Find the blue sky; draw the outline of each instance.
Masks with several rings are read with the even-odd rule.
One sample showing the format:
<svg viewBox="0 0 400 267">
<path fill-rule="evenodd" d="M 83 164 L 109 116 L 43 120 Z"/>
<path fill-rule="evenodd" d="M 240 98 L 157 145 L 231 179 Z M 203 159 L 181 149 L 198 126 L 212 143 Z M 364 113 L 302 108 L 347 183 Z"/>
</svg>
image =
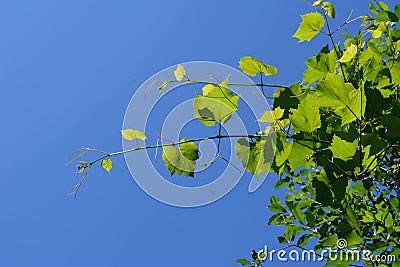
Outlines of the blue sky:
<svg viewBox="0 0 400 267">
<path fill-rule="evenodd" d="M 283 229 L 266 225 L 270 213 L 265 209 L 277 178 L 272 176 L 253 194 L 248 193 L 247 188 L 251 177 L 246 175 L 227 196 L 210 205 L 189 209 L 173 207 L 158 202 L 143 192 L 132 179 L 123 157 L 115 158 L 111 176 L 99 168 L 93 168 L 80 193 L 77 201 L 67 195 L 78 179 L 73 166 L 65 167 L 65 157 L 75 149 L 81 147 L 94 147 L 109 151 L 121 150 L 121 129 L 125 111 L 131 97 L 138 86 L 133 80 L 143 81 L 163 68 L 183 62 L 198 60 L 216 61 L 236 67 L 241 56 L 251 55 L 279 68 L 279 76 L 267 80 L 283 84 L 290 84 L 299 80 L 305 67 L 303 62 L 329 41 L 323 36 L 316 37 L 311 43 L 299 44 L 291 37 L 300 22 L 300 14 L 311 11 L 308 5 L 299 0 L 269 1 L 96 1 L 30 1 L 0 1 L 0 67 L 1 161 L 0 228 L 0 266 L 10 267 L 31 266 L 237 266 L 235 259 L 249 256 L 250 249 L 262 249 L 266 243 L 272 248 L 280 248 L 275 239 Z M 341 23 L 353 8 L 355 15 L 366 14 L 368 1 L 336 1 L 337 17 L 336 24 Z M 387 1 L 392 8 L 395 1 Z"/>
</svg>

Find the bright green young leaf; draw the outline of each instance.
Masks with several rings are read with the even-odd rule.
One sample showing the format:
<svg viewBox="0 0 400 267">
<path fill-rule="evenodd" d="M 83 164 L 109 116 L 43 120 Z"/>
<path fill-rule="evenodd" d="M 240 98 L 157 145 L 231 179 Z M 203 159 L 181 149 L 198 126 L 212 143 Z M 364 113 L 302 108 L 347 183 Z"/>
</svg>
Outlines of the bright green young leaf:
<svg viewBox="0 0 400 267">
<path fill-rule="evenodd" d="M 392 83 L 396 84 L 400 84 L 400 61 L 398 60 L 392 60 L 394 61 L 390 61 L 390 69 L 391 79 Z"/>
<path fill-rule="evenodd" d="M 326 77 L 327 73 L 335 73 L 338 64 L 336 59 L 336 55 L 334 50 L 329 50 L 328 46 L 325 46 L 318 54 L 317 56 L 313 56 L 304 63 L 308 66 L 308 69 L 304 72 L 303 77 L 303 81 L 309 85 L 313 83 Z"/>
<path fill-rule="evenodd" d="M 243 72 L 244 73 L 250 76 L 255 76 L 259 73 L 263 73 L 265 76 L 269 76 L 274 75 L 275 77 L 278 73 L 278 72 L 277 68 L 273 67 L 274 66 L 264 64 L 264 63 L 257 59 L 253 58 L 249 56 L 245 56 L 247 57 L 242 57 L 239 62 L 239 67 Z"/>
<path fill-rule="evenodd" d="M 317 6 L 321 4 L 322 2 L 322 0 L 318 0 L 314 1 L 314 2 L 312 6 Z"/>
<path fill-rule="evenodd" d="M 123 138 L 130 141 L 135 139 L 146 140 L 147 138 L 144 133 L 138 130 L 134 130 L 134 129 L 129 128 L 127 129 L 121 130 L 121 131 Z"/>
<path fill-rule="evenodd" d="M 189 176 L 194 177 L 194 172 L 196 165 L 196 161 L 199 157 L 198 152 L 198 148 L 194 142 L 189 142 L 185 138 L 180 141 L 182 142 L 186 142 L 181 144 L 179 148 L 172 146 L 165 146 L 163 149 L 162 158 L 172 177 L 173 173 L 179 174 L 183 176 Z"/>
<path fill-rule="evenodd" d="M 351 143 L 341 139 L 341 138 L 335 135 L 333 138 L 332 145 L 329 147 L 333 154 L 333 157 L 336 158 L 341 159 L 345 161 L 350 160 L 355 154 L 357 149 L 358 143 L 357 139 L 355 141 Z"/>
<path fill-rule="evenodd" d="M 383 11 L 390 11 L 390 8 L 389 7 L 385 2 L 381 1 L 377 1 L 376 3 L 379 8 Z"/>
<path fill-rule="evenodd" d="M 317 89 L 316 93 L 317 99 L 317 104 L 322 107 L 329 107 L 337 110 L 334 112 L 340 113 L 341 116 L 345 118 L 344 122 L 349 123 L 364 115 L 365 111 L 366 101 L 366 97 L 363 91 L 362 104 L 362 111 L 360 108 L 361 96 L 360 91 L 356 89 L 349 83 L 345 83 L 343 77 L 341 76 L 328 73 L 325 80 L 317 84 Z"/>
<path fill-rule="evenodd" d="M 202 88 L 203 95 L 196 95 L 193 102 L 194 112 L 195 117 L 201 121 L 204 125 L 209 126 L 213 126 L 218 121 L 224 124 L 230 119 L 232 114 L 238 109 L 238 104 L 239 96 L 235 95 L 235 94 L 228 90 L 228 77 L 226 80 L 216 86 L 208 84 Z"/>
<path fill-rule="evenodd" d="M 317 129 L 321 127 L 321 122 L 320 118 L 319 109 L 315 104 L 316 100 L 310 93 L 305 98 L 301 100 L 299 105 L 297 109 L 291 109 L 292 113 L 289 118 L 291 123 L 293 124 L 293 131 L 295 132 L 302 131 L 310 133 Z"/>
<path fill-rule="evenodd" d="M 184 68 L 181 64 L 178 64 L 178 65 L 174 72 L 175 77 L 177 81 L 182 81 L 185 76 L 186 76 L 186 72 Z"/>
<path fill-rule="evenodd" d="M 244 168 L 258 178 L 261 172 L 268 172 L 272 164 L 273 157 L 274 153 L 274 147 L 272 141 L 272 137 L 261 138 L 255 142 L 249 142 L 244 138 L 240 138 L 235 145 L 235 149 L 239 159 L 242 163 Z"/>
<path fill-rule="evenodd" d="M 280 166 L 285 163 L 291 153 L 293 145 L 293 142 L 289 142 L 287 141 L 285 136 L 283 135 L 279 135 L 277 136 L 276 145 L 275 160 L 275 164 L 278 166 Z"/>
<path fill-rule="evenodd" d="M 308 141 L 300 141 L 293 143 L 292 148 L 288 157 L 289 165 L 292 171 L 294 171 L 306 164 L 310 157 L 313 153 L 313 143 Z"/>
<path fill-rule="evenodd" d="M 351 44 L 345 51 L 343 55 L 339 60 L 339 61 L 343 63 L 351 61 L 356 55 L 357 53 L 357 46 L 353 44 Z"/>
<path fill-rule="evenodd" d="M 315 13 L 310 13 L 303 15 L 301 15 L 302 19 L 302 21 L 299 27 L 293 36 L 294 37 L 299 39 L 299 42 L 308 41 L 310 41 L 313 37 L 319 33 L 321 29 L 324 25 L 324 20 L 322 16 L 322 15 L 317 12 L 313 12 Z"/>
<path fill-rule="evenodd" d="M 284 110 L 278 107 L 278 108 L 275 109 L 271 111 L 269 110 L 266 111 L 259 120 L 261 122 L 276 123 L 276 121 L 280 119 L 283 116 Z"/>
<path fill-rule="evenodd" d="M 105 159 L 107 160 L 102 160 L 101 163 L 101 165 L 105 171 L 106 170 L 109 174 L 110 172 L 110 171 L 112 168 L 112 163 L 111 159 Z"/>
<path fill-rule="evenodd" d="M 321 6 L 322 8 L 323 9 L 327 11 L 329 17 L 334 18 L 335 18 L 335 9 L 331 2 L 323 2 Z"/>
</svg>

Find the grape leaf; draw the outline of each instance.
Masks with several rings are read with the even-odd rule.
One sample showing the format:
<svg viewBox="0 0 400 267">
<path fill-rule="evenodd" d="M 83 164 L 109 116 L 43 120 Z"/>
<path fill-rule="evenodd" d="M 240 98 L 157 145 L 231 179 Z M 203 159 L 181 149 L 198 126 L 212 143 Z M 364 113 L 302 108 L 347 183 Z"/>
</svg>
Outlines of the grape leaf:
<svg viewBox="0 0 400 267">
<path fill-rule="evenodd" d="M 264 64 L 264 63 L 257 59 L 253 58 L 249 56 L 245 56 L 247 57 L 242 57 L 239 62 L 239 67 L 243 72 L 244 73 L 250 76 L 255 76 L 259 73 L 263 73 L 265 76 L 269 76 L 274 75 L 275 77 L 278 73 L 278 72 L 277 68 L 273 67 L 274 66 Z"/>
<path fill-rule="evenodd" d="M 112 168 L 112 163 L 111 159 L 105 159 L 107 160 L 102 160 L 101 163 L 101 165 L 105 171 L 106 170 L 109 174 L 110 172 L 110 171 Z"/>
<path fill-rule="evenodd" d="M 349 160 L 355 155 L 358 143 L 357 140 L 356 140 L 351 143 L 341 139 L 341 138 L 335 135 L 333 138 L 332 145 L 330 146 L 329 147 L 333 154 L 334 158 L 336 158 L 341 159 L 345 161 Z"/>
<path fill-rule="evenodd" d="M 235 94 L 228 90 L 228 77 L 223 82 L 216 86 L 209 84 L 205 85 L 202 89 L 203 95 L 196 95 L 193 102 L 194 114 L 196 118 L 200 120 L 204 125 L 209 126 L 214 126 L 217 121 L 219 121 L 223 124 L 227 122 L 230 118 L 233 113 L 238 109 L 238 104 L 239 96 L 235 95 Z"/>
<path fill-rule="evenodd" d="M 302 21 L 300 25 L 295 33 L 292 37 L 298 38 L 300 43 L 301 42 L 305 41 L 309 41 L 313 38 L 319 33 L 321 29 L 324 25 L 324 20 L 321 14 L 317 13 L 319 12 L 313 12 L 315 13 L 310 13 L 302 15 L 301 14 Z"/>
<path fill-rule="evenodd" d="M 318 105 L 322 107 L 330 107 L 336 109 L 335 112 L 339 114 L 342 118 L 342 124 L 349 123 L 364 115 L 365 111 L 366 101 L 366 97 L 363 91 L 362 104 L 362 111 L 360 108 L 361 96 L 360 91 L 354 88 L 351 83 L 345 83 L 343 77 L 341 76 L 328 73 L 325 80 L 317 84 L 317 88 L 316 92 L 317 100 Z"/>
<path fill-rule="evenodd" d="M 289 155 L 287 159 L 289 163 L 290 168 L 294 171 L 296 170 L 305 164 L 308 160 L 310 155 L 312 155 L 313 151 L 311 148 L 313 147 L 313 143 L 308 141 L 300 141 L 293 143 L 292 148 Z"/>
<path fill-rule="evenodd" d="M 274 149 L 272 143 L 271 138 L 265 138 L 259 139 L 254 142 L 248 142 L 245 138 L 241 138 L 235 143 L 235 148 L 237 155 L 239 159 L 242 163 L 244 168 L 258 178 L 261 172 L 268 172 L 271 166 L 273 157 Z"/>
<path fill-rule="evenodd" d="M 331 2 L 323 2 L 321 6 L 321 8 L 327 11 L 329 17 L 334 18 L 335 18 L 335 9 Z"/>
<path fill-rule="evenodd" d="M 174 72 L 175 77 L 177 81 L 182 81 L 182 79 L 186 76 L 186 72 L 184 68 L 181 64 L 178 64 L 178 65 Z"/>
<path fill-rule="evenodd" d="M 130 141 L 136 139 L 146 140 L 147 138 L 144 133 L 138 130 L 134 130 L 134 129 L 129 128 L 127 129 L 121 130 L 121 131 L 123 138 Z"/>
<path fill-rule="evenodd" d="M 357 52 L 357 46 L 353 44 L 351 44 L 345 51 L 341 58 L 338 60 L 341 62 L 348 62 L 350 61 L 356 56 Z"/>
<path fill-rule="evenodd" d="M 189 176 L 194 177 L 194 172 L 196 165 L 196 161 L 199 157 L 198 152 L 198 148 L 194 142 L 189 142 L 185 138 L 180 141 L 183 142 L 179 148 L 172 146 L 165 146 L 163 149 L 162 158 L 166 167 L 170 171 L 171 176 L 175 173 L 179 174 L 183 176 Z"/>
<path fill-rule="evenodd" d="M 289 118 L 291 123 L 293 124 L 293 129 L 294 133 L 301 131 L 310 133 L 317 129 L 321 127 L 321 122 L 320 118 L 319 109 L 315 104 L 315 99 L 310 93 L 306 97 L 301 100 L 299 104 L 297 109 L 291 109 L 292 113 Z"/>
<path fill-rule="evenodd" d="M 328 46 L 325 46 L 318 54 L 317 56 L 313 56 L 304 63 L 309 67 L 303 74 L 303 81 L 308 84 L 312 84 L 314 82 L 322 79 L 326 77 L 327 73 L 335 73 L 337 65 L 338 65 L 336 59 L 336 55 L 334 50 L 329 50 Z"/>
</svg>

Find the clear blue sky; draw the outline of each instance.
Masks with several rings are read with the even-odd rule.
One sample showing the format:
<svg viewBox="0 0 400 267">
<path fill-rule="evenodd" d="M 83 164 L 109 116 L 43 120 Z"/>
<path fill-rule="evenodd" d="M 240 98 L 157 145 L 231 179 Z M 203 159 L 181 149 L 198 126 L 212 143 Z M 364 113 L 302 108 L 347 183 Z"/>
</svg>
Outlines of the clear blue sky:
<svg viewBox="0 0 400 267">
<path fill-rule="evenodd" d="M 211 205 L 188 209 L 172 207 L 161 203 L 146 195 L 131 178 L 123 157 L 115 158 L 111 176 L 99 168 L 93 168 L 76 201 L 67 194 L 78 179 L 74 167 L 65 167 L 65 157 L 77 147 L 94 147 L 109 151 L 121 150 L 120 132 L 126 107 L 137 86 L 134 79 L 142 81 L 163 68 L 186 61 L 201 60 L 215 61 L 236 67 L 241 56 L 251 55 L 279 68 L 279 76 L 267 81 L 290 84 L 300 79 L 305 67 L 303 62 L 328 42 L 323 36 L 315 38 L 311 43 L 299 44 L 291 38 L 300 21 L 300 14 L 310 11 L 309 7 L 301 0 L 267 1 L 98 1 L 81 0 L 63 1 L 2 1 L 0 3 L 0 123 L 1 127 L 0 184 L 0 266 L 8 267 L 49 266 L 193 266 L 240 266 L 233 261 L 241 257 L 248 257 L 251 249 L 261 249 L 266 243 L 271 248 L 280 248 L 275 239 L 283 229 L 266 225 L 270 214 L 265 208 L 277 177 L 271 176 L 256 193 L 249 194 L 247 189 L 251 176 L 245 176 L 231 193 Z M 356 16 L 366 13 L 368 1 L 334 1 L 337 11 L 337 23 L 342 22 L 352 8 Z M 395 1 L 388 1 L 392 8 Z"/>
</svg>

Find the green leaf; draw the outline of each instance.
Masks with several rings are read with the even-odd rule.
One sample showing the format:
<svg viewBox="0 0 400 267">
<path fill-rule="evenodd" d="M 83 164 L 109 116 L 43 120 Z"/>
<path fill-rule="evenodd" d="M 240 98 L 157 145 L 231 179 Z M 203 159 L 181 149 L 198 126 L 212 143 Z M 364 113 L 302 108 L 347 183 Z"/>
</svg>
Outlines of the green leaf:
<svg viewBox="0 0 400 267">
<path fill-rule="evenodd" d="M 310 41 L 313 37 L 319 33 L 321 29 L 324 25 L 324 20 L 322 16 L 322 15 L 317 12 L 313 12 L 315 13 L 310 13 L 303 15 L 301 15 L 302 21 L 300 25 L 297 30 L 293 36 L 294 37 L 299 39 L 299 42 L 308 41 Z"/>
<path fill-rule="evenodd" d="M 182 81 L 182 79 L 186 76 L 186 72 L 184 68 L 181 64 L 178 64 L 178 65 L 174 72 L 174 75 L 177 81 Z"/>
<path fill-rule="evenodd" d="M 354 231 L 352 231 L 344 236 L 347 242 L 347 245 L 350 247 L 360 245 L 362 241 L 359 235 L 353 230 Z"/>
<path fill-rule="evenodd" d="M 312 181 L 312 185 L 315 189 L 316 195 L 316 201 L 321 203 L 324 206 L 328 206 L 332 205 L 333 199 L 332 193 L 331 191 L 324 182 L 322 182 L 316 179 L 313 179 Z"/>
<path fill-rule="evenodd" d="M 295 225 L 286 225 L 284 235 L 285 238 L 291 240 L 293 242 L 296 236 L 296 235 L 302 232 L 303 232 L 303 228 L 299 226 Z"/>
<path fill-rule="evenodd" d="M 396 116 L 390 115 L 384 115 L 382 118 L 382 125 L 386 127 L 386 129 L 387 135 L 393 138 L 400 138 L 400 118 Z"/>
<path fill-rule="evenodd" d="M 291 153 L 293 145 L 293 141 L 289 143 L 284 135 L 279 135 L 277 138 L 276 142 L 275 159 L 275 164 L 278 166 L 280 166 L 285 163 Z"/>
<path fill-rule="evenodd" d="M 310 93 L 306 97 L 301 100 L 299 104 L 297 109 L 291 109 L 292 113 L 289 118 L 291 123 L 293 124 L 293 129 L 294 133 L 301 131 L 310 133 L 317 129 L 321 127 L 321 122 L 320 118 L 319 109 L 315 104 L 316 100 Z"/>
<path fill-rule="evenodd" d="M 361 95 L 360 91 L 354 88 L 351 83 L 345 83 L 343 77 L 341 76 L 328 73 L 325 80 L 317 84 L 317 89 L 316 93 L 318 105 L 322 107 L 329 107 L 334 108 L 336 113 L 342 117 L 342 125 L 349 123 L 364 115 L 365 111 L 366 101 L 365 93 L 363 91 L 362 104 L 362 110 L 360 110 Z"/>
<path fill-rule="evenodd" d="M 240 59 L 239 63 L 239 67 L 243 72 L 244 73 L 250 76 L 255 76 L 259 73 L 263 73 L 265 76 L 269 76 L 274 75 L 275 77 L 278 73 L 278 72 L 277 68 L 273 67 L 274 66 L 264 64 L 264 63 L 257 59 L 253 58 L 249 56 L 245 56 Z"/>
<path fill-rule="evenodd" d="M 389 11 L 390 9 L 389 7 L 385 2 L 381 1 L 377 1 L 376 3 L 379 8 L 383 11 Z"/>
<path fill-rule="evenodd" d="M 312 234 L 305 234 L 303 235 L 298 239 L 297 244 L 298 246 L 303 247 L 307 244 L 309 240 L 312 236 Z"/>
<path fill-rule="evenodd" d="M 256 140 L 255 142 L 248 142 L 245 138 L 241 138 L 236 142 L 235 147 L 236 152 L 239 159 L 242 163 L 244 168 L 258 178 L 261 172 L 268 172 L 271 166 L 273 158 L 274 153 L 274 149 L 272 141 L 273 139 L 271 135 L 269 137 Z"/>
<path fill-rule="evenodd" d="M 352 207 L 348 205 L 346 208 L 347 217 L 347 221 L 355 228 L 358 233 L 361 233 L 361 230 L 359 222 L 357 216 L 355 212 L 352 208 Z"/>
<path fill-rule="evenodd" d="M 355 141 L 351 143 L 341 139 L 341 138 L 335 135 L 333 138 L 332 145 L 330 146 L 329 147 L 333 154 L 333 157 L 336 158 L 341 159 L 345 161 L 349 160 L 355 155 L 358 144 L 358 142 L 356 139 Z"/>
<path fill-rule="evenodd" d="M 317 6 L 321 4 L 322 2 L 322 0 L 318 0 L 314 1 L 314 2 L 312 6 Z"/>
<path fill-rule="evenodd" d="M 251 262 L 249 260 L 245 259 L 241 258 L 243 259 L 237 259 L 236 262 L 241 264 L 242 266 L 246 266 L 251 265 Z"/>
<path fill-rule="evenodd" d="M 217 121 L 221 122 L 223 124 L 227 122 L 231 117 L 234 112 L 238 109 L 238 104 L 239 96 L 235 95 L 235 94 L 228 90 L 228 76 L 223 82 L 216 86 L 208 84 L 202 88 L 203 95 L 196 95 L 193 102 L 194 114 L 196 118 L 206 126 L 214 126 Z"/>
<path fill-rule="evenodd" d="M 276 124 L 280 123 L 277 121 L 283 116 L 284 112 L 284 110 L 279 107 L 278 107 L 271 111 L 269 110 L 265 111 L 265 112 L 259 120 L 261 122 L 267 122 L 271 124 Z"/>
<path fill-rule="evenodd" d="M 334 50 L 329 50 L 327 45 L 316 55 L 318 56 L 313 56 L 304 63 L 309 67 L 303 74 L 303 81 L 308 84 L 311 84 L 326 77 L 327 73 L 335 73 L 338 64 L 336 59 L 336 55 Z"/>
<path fill-rule="evenodd" d="M 351 44 L 345 51 L 341 58 L 338 60 L 343 63 L 351 61 L 356 55 L 357 53 L 357 46 L 353 44 Z"/>
<path fill-rule="evenodd" d="M 382 11 L 376 16 L 375 21 L 380 22 L 386 22 L 388 21 L 393 22 L 397 22 L 399 19 L 396 14 L 390 11 Z"/>
<path fill-rule="evenodd" d="M 314 154 L 312 149 L 311 149 L 313 146 L 312 142 L 304 141 L 299 141 L 294 143 L 293 142 L 292 148 L 288 157 L 289 165 L 292 171 L 296 170 L 305 164 L 309 159 L 310 155 Z"/>
<path fill-rule="evenodd" d="M 288 202 L 286 203 L 290 210 L 293 214 L 296 219 L 302 224 L 306 223 L 305 222 L 305 216 L 302 211 L 298 205 L 299 204 L 295 205 L 290 204 L 290 202 Z"/>
<path fill-rule="evenodd" d="M 189 142 L 185 138 L 180 141 L 185 143 L 182 143 L 179 148 L 172 146 L 164 146 L 162 156 L 164 163 L 172 176 L 174 173 L 179 174 L 183 176 L 189 176 L 194 177 L 194 172 L 196 165 L 196 161 L 199 157 L 198 152 L 198 148 L 194 142 Z"/>
<path fill-rule="evenodd" d="M 133 130 L 135 129 L 127 128 L 129 129 L 121 130 L 121 131 L 123 138 L 130 141 L 136 139 L 146 140 L 147 138 L 144 133 L 138 130 Z"/>
<path fill-rule="evenodd" d="M 400 18 L 400 4 L 396 4 L 395 7 L 395 13 L 398 18 Z"/>
<path fill-rule="evenodd" d="M 321 8 L 327 11 L 329 17 L 334 18 L 335 18 L 335 9 L 331 2 L 323 2 L 321 6 Z"/>
<path fill-rule="evenodd" d="M 109 174 L 110 172 L 110 171 L 112 168 L 112 163 L 111 159 L 105 159 L 107 160 L 102 160 L 101 163 L 101 165 L 105 171 L 106 170 Z"/>
<path fill-rule="evenodd" d="M 400 74 L 399 76 L 400 70 L 400 61 L 398 60 L 392 60 L 394 61 L 389 61 L 390 66 L 391 82 L 395 84 L 400 84 Z M 400 50 L 399 48 L 398 52 Z M 400 42 L 399 40 L 398 42 Z"/>
</svg>

